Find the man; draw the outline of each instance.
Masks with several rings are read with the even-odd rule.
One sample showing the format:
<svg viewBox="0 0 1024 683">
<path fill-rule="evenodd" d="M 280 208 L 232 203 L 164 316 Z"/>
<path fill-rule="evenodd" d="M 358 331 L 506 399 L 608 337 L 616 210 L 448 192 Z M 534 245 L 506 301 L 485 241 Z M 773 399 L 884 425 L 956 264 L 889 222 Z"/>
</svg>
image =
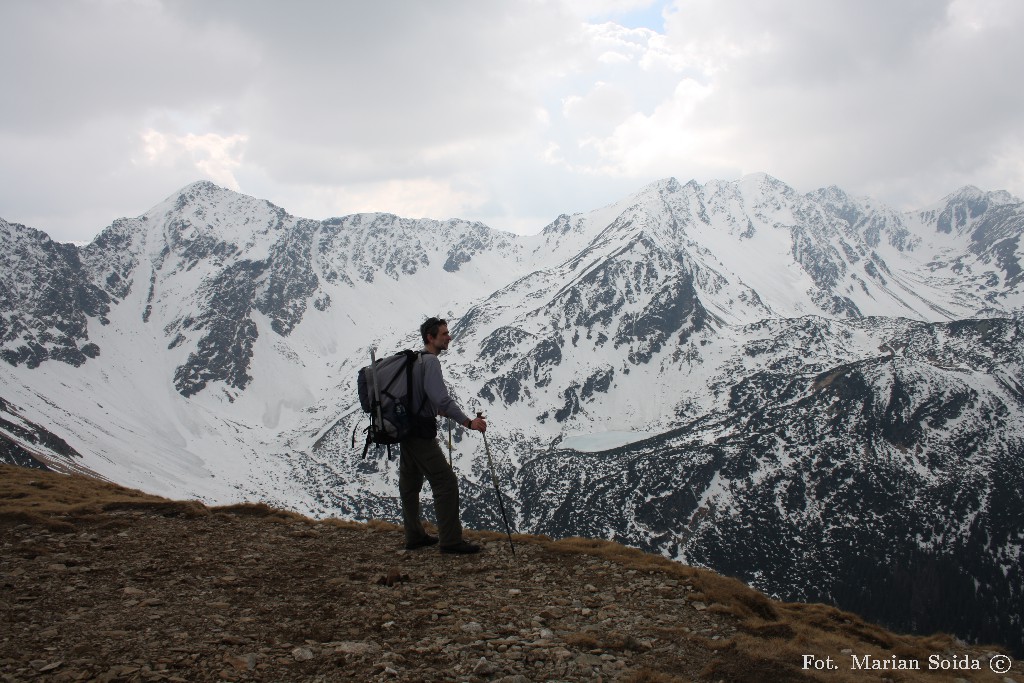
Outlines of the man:
<svg viewBox="0 0 1024 683">
<path fill-rule="evenodd" d="M 406 539 L 406 549 L 411 550 L 440 543 L 441 553 L 466 554 L 478 553 L 481 547 L 463 540 L 460 519 L 458 481 L 436 438 L 436 415 L 447 417 L 470 429 L 485 432 L 487 424 L 483 418 L 469 418 L 452 399 L 443 379 L 438 354 L 448 348 L 451 339 L 446 321 L 432 316 L 419 327 L 425 347 L 414 365 L 412 394 L 410 402 L 416 417 L 423 418 L 428 425 L 422 436 L 409 436 L 400 442 L 399 485 Z M 419 495 L 425 478 L 429 482 L 433 493 L 440 538 L 426 534 L 421 521 Z"/>
</svg>

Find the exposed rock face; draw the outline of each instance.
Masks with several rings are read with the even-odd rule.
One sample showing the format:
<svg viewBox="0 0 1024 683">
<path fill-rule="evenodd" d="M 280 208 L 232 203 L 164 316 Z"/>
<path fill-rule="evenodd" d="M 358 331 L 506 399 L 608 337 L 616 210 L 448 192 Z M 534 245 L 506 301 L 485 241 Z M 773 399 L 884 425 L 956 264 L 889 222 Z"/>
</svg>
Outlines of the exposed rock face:
<svg viewBox="0 0 1024 683">
<path fill-rule="evenodd" d="M 48 461 L 57 460 L 67 463 L 73 463 L 81 458 L 80 454 L 65 441 L 44 427 L 27 420 L 17 407 L 0 397 L 0 462 L 36 469 L 49 470 Z M 73 465 L 70 469 L 74 471 Z"/>
<path fill-rule="evenodd" d="M 78 250 L 74 245 L 56 243 L 43 233 L 18 224 L 11 224 L 0 220 L 0 278 L 0 358 L 13 365 L 23 364 L 33 368 L 48 360 L 61 361 L 77 367 L 99 354 L 98 346 L 89 342 L 87 319 L 93 318 L 102 324 L 107 324 L 111 301 L 110 295 L 94 282 L 84 267 Z"/>
</svg>

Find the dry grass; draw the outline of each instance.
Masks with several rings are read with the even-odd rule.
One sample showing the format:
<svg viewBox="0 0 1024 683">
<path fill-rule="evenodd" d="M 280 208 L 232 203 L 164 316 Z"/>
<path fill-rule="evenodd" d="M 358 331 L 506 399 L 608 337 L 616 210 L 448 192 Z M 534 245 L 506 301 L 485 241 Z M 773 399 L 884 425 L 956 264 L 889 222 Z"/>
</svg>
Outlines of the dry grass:
<svg viewBox="0 0 1024 683">
<path fill-rule="evenodd" d="M 155 514 L 192 516 L 209 514 L 209 510 L 196 501 L 174 501 L 83 476 L 72 476 L 0 464 L 0 519 L 40 523 L 57 530 L 72 526 L 65 520 L 103 513 L 131 510 L 147 510 Z"/>
<path fill-rule="evenodd" d="M 692 587 L 691 599 L 706 602 L 709 610 L 734 616 L 738 633 L 729 639 L 704 643 L 709 648 L 729 653 L 700 673 L 701 677 L 730 679 L 742 675 L 744 671 L 762 671 L 765 681 L 803 678 L 831 683 L 862 683 L 866 680 L 880 680 L 877 672 L 850 669 L 850 654 L 870 655 L 886 661 L 892 656 L 920 661 L 922 671 L 888 671 L 881 677 L 897 682 L 956 680 L 967 672 L 927 671 L 927 662 L 930 655 L 949 656 L 968 653 L 975 658 L 989 652 L 1006 652 L 998 646 L 967 647 L 949 635 L 916 636 L 892 633 L 851 613 L 823 604 L 786 603 L 773 600 L 738 580 L 701 569 L 687 566 L 609 541 L 574 537 L 560 540 L 533 539 L 555 552 L 588 554 L 640 570 L 661 572 Z M 813 655 L 821 660 L 830 656 L 840 669 L 831 671 L 803 670 L 802 665 L 804 655 Z M 1003 683 L 1003 677 L 992 673 L 984 663 L 982 671 L 972 671 L 965 677 L 974 682 Z M 639 680 L 660 681 L 678 680 L 659 672 L 645 671 Z M 667 634 L 671 637 L 700 637 L 682 632 Z M 588 634 L 578 634 L 582 646 Z M 607 646 L 598 642 L 595 647 Z"/>
<path fill-rule="evenodd" d="M 239 516 L 259 517 L 279 521 L 290 521 L 307 520 L 303 516 L 293 512 L 273 508 L 264 503 L 241 503 L 229 505 L 212 507 L 212 511 L 216 513 L 229 514 Z"/>
<path fill-rule="evenodd" d="M 369 526 L 365 523 L 339 519 L 335 518 L 332 518 L 321 521 L 322 524 L 339 528 L 348 529 L 365 529 Z"/>
</svg>

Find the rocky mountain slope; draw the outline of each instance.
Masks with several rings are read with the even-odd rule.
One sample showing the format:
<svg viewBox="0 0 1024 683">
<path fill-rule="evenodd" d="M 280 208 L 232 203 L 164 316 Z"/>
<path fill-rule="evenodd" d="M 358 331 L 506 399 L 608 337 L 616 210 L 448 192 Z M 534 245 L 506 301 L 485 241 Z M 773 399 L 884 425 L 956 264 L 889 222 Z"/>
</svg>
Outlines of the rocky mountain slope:
<svg viewBox="0 0 1024 683">
<path fill-rule="evenodd" d="M 947 630 L 972 640 L 1024 643 L 1022 593 L 1024 386 L 1021 358 L 1023 202 L 1004 193 L 965 188 L 922 212 L 900 213 L 832 187 L 803 195 L 762 173 L 734 182 L 686 183 L 667 178 L 602 209 L 557 219 L 535 237 L 519 237 L 462 221 L 407 220 L 383 213 L 314 221 L 292 216 L 279 207 L 204 183 L 192 184 L 140 217 L 116 221 L 87 246 L 58 245 L 31 228 L 0 221 L 0 440 L 6 461 L 93 473 L 158 494 L 222 504 L 258 500 L 320 518 L 398 519 L 394 461 L 360 458 L 350 439 L 362 425 L 353 382 L 372 345 L 381 353 L 419 345 L 413 330 L 427 314 L 450 318 L 455 339 L 444 370 L 464 408 L 486 410 L 506 501 L 519 531 L 610 539 L 735 575 L 776 597 L 832 601 L 902 630 Z M 502 529 L 480 439 L 457 428 L 452 438 L 469 527 Z"/>
<path fill-rule="evenodd" d="M 477 536 L 487 549 L 478 557 L 448 557 L 431 550 L 403 551 L 401 530 L 388 525 L 313 520 L 255 504 L 210 509 L 197 503 L 168 501 L 78 476 L 69 477 L 0 465 L 0 679 L 7 681 L 248 681 L 362 680 L 367 681 L 728 681 L 878 681 L 878 672 L 854 668 L 863 662 L 919 664 L 920 669 L 882 674 L 901 681 L 1024 681 L 1024 666 L 996 650 L 970 647 L 947 636 L 923 638 L 893 634 L 831 607 L 774 602 L 734 581 L 606 542 L 516 537 L 516 555 L 497 533 Z M 838 669 L 816 669 L 813 662 L 831 663 Z"/>
</svg>

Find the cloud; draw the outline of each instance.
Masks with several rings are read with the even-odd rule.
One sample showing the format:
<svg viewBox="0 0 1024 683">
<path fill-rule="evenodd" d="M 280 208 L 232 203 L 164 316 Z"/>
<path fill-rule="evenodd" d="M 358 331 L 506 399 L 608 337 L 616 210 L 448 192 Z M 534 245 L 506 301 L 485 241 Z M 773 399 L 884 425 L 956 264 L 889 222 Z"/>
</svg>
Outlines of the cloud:
<svg viewBox="0 0 1024 683">
<path fill-rule="evenodd" d="M 765 4 L 734 0 L 526 0 L 520 3 L 415 2 L 327 3 L 312 0 L 56 0 L 46 3 L 0 3 L 0 21 L 7 29 L 0 56 L 7 105 L 0 112 L 0 216 L 81 240 L 116 217 L 137 214 L 199 176 L 267 199 L 298 215 L 321 218 L 365 209 L 481 220 L 501 229 L 537 230 L 560 213 L 604 206 L 661 177 L 731 180 L 746 172 L 766 171 L 804 191 L 832 183 L 907 208 L 930 202 L 967 183 L 1023 194 L 1024 91 L 1017 87 L 1024 62 L 1024 5 L 1016 0 L 863 0 L 782 0 Z"/>
<path fill-rule="evenodd" d="M 235 74 L 253 67 L 256 57 L 242 34 L 228 25 L 209 24 L 192 25 L 179 21 L 158 2 L 68 0 L 43 6 L 35 3 L 3 3 L 0 18 L 7 29 L 0 45 L 0 75 L 5 85 L 5 97 L 19 106 L 6 109 L 0 122 L 4 130 L 32 134 L 78 129 L 95 119 L 116 116 L 143 116 L 153 109 L 187 110 L 237 96 L 243 83 Z"/>
<path fill-rule="evenodd" d="M 342 187 L 332 186 L 304 186 L 296 191 L 298 200 L 309 209 L 308 216 L 320 219 L 352 213 L 374 212 L 393 213 L 392 207 L 403 206 L 402 217 L 443 219 L 460 217 L 459 210 L 469 206 L 480 205 L 487 197 L 470 184 L 460 186 L 451 180 L 426 179 L 398 180 Z"/>
<path fill-rule="evenodd" d="M 814 0 L 753 4 L 731 0 L 678 1 L 666 21 L 665 42 L 674 68 L 681 71 L 673 91 L 649 113 L 634 113 L 603 138 L 589 141 L 588 147 L 599 151 L 599 169 L 636 178 L 645 170 L 666 173 L 673 164 L 707 180 L 714 173 L 767 171 L 805 190 L 833 183 L 909 208 L 925 194 L 936 198 L 956 188 L 947 183 L 965 184 L 997 164 L 1007 175 L 1002 182 L 1024 190 L 1024 179 L 1012 163 L 998 162 L 1018 146 L 1024 124 L 1024 92 L 1009 85 L 1024 64 L 1024 44 L 1011 36 L 1024 22 L 1024 7 L 1012 2 L 963 2 L 851 3 Z"/>
<path fill-rule="evenodd" d="M 705 102 L 715 96 L 715 88 L 690 79 L 684 79 L 678 83 L 671 97 L 660 105 L 649 115 L 634 113 L 620 122 L 608 137 L 585 139 L 584 146 L 595 150 L 598 158 L 596 164 L 587 168 L 588 173 L 636 177 L 651 173 L 660 176 L 673 176 L 682 163 L 689 167 L 691 173 L 708 176 L 723 171 L 732 175 L 736 169 L 729 167 L 727 154 L 720 156 L 723 145 L 730 143 L 734 134 L 728 122 L 712 125 L 694 122 L 696 113 Z"/>
<path fill-rule="evenodd" d="M 240 186 L 234 174 L 242 164 L 241 151 L 249 138 L 245 135 L 223 136 L 211 133 L 201 135 L 189 134 L 178 136 L 165 134 L 153 129 L 147 129 L 140 134 L 142 157 L 135 163 L 141 166 L 191 166 L 202 175 L 227 188 L 239 190 Z"/>
<path fill-rule="evenodd" d="M 563 101 L 562 114 L 581 136 L 585 136 L 589 130 L 604 130 L 617 124 L 633 112 L 632 102 L 628 91 L 616 85 L 598 81 L 586 95 L 571 95 Z"/>
</svg>

